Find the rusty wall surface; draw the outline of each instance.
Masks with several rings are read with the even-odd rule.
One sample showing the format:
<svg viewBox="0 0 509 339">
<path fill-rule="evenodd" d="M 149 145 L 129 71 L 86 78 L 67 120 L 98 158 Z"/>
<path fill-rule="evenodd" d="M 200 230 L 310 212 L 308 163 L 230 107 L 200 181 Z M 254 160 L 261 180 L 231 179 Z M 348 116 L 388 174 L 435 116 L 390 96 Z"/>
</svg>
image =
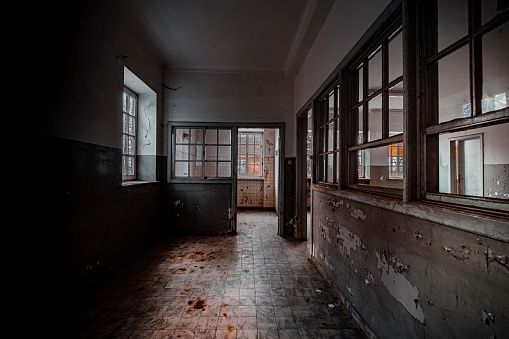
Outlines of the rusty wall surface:
<svg viewBox="0 0 509 339">
<path fill-rule="evenodd" d="M 325 190 L 313 190 L 313 259 L 323 271 L 340 289 L 347 305 L 351 306 L 378 338 L 495 338 L 507 336 L 509 326 L 509 244 L 407 215 L 339 197 Z"/>
</svg>

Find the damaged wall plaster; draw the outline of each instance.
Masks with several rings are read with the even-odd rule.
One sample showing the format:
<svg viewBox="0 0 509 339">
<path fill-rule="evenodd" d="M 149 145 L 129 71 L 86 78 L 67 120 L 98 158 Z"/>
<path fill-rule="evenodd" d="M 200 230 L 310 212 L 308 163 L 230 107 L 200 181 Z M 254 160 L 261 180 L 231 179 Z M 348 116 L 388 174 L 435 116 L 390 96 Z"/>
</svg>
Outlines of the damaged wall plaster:
<svg viewBox="0 0 509 339">
<path fill-rule="evenodd" d="M 410 269 L 395 258 L 391 257 L 387 260 L 385 253 L 377 251 L 376 250 L 377 266 L 381 273 L 380 279 L 391 295 L 416 319 L 424 324 L 425 318 L 422 307 L 419 303 L 419 290 L 411 284 L 403 274 L 400 273 L 406 272 Z"/>
</svg>

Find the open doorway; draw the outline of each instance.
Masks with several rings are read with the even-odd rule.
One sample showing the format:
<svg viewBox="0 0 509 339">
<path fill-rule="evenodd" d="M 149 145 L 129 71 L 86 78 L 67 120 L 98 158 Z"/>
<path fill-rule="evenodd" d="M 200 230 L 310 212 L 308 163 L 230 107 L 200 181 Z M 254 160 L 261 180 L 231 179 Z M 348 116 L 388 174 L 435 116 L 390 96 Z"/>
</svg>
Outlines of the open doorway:
<svg viewBox="0 0 509 339">
<path fill-rule="evenodd" d="M 282 178 L 281 163 L 281 132 L 279 127 L 268 125 L 257 125 L 259 124 L 246 127 L 238 127 L 237 132 L 237 152 L 236 201 L 237 213 L 241 213 L 251 211 L 265 211 L 277 214 L 278 226 L 274 231 L 275 232 L 282 235 L 282 216 L 283 212 L 282 189 L 281 184 Z M 244 221 L 247 216 L 243 216 Z"/>
<path fill-rule="evenodd" d="M 312 152 L 313 148 L 313 116 L 311 107 L 297 117 L 297 198 L 296 207 L 297 211 L 296 240 L 306 240 L 311 239 L 312 235 L 311 227 L 312 215 L 312 196 L 311 192 L 312 184 L 313 158 Z"/>
</svg>

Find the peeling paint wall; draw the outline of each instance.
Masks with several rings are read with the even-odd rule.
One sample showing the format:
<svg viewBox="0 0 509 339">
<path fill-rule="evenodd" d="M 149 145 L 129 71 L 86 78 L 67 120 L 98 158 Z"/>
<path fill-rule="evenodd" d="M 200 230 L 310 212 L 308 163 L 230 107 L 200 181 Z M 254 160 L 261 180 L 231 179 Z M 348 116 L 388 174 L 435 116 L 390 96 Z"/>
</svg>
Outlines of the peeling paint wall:
<svg viewBox="0 0 509 339">
<path fill-rule="evenodd" d="M 321 269 L 340 289 L 342 299 L 378 338 L 494 338 L 503 338 L 509 328 L 509 243 L 493 239 L 392 211 L 391 207 L 398 202 L 387 201 L 387 209 L 373 206 L 337 196 L 326 188 L 314 187 L 313 192 L 313 218 L 312 222 L 313 242 L 312 258 Z"/>
</svg>

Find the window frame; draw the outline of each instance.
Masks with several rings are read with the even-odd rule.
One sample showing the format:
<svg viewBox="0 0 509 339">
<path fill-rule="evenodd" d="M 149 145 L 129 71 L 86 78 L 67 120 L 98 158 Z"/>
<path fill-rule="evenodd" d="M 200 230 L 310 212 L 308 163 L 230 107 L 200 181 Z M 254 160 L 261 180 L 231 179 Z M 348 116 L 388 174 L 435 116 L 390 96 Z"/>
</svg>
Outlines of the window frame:
<svg viewBox="0 0 509 339">
<path fill-rule="evenodd" d="M 263 142 L 263 131 L 245 131 L 239 130 L 237 138 L 237 174 L 238 179 L 258 179 L 263 178 L 263 166 L 264 162 L 263 159 L 264 155 Z M 258 163 L 254 162 L 250 165 L 249 160 L 250 155 L 248 146 L 251 145 L 248 141 L 249 139 L 248 135 L 253 135 L 253 156 L 253 161 L 256 161 L 256 147 L 259 146 L 260 150 L 259 156 L 261 161 Z M 247 159 L 245 164 L 241 164 L 241 146 L 246 145 L 246 151 L 244 155 Z M 241 174 L 240 165 L 246 165 L 246 174 Z M 246 137 L 246 143 L 241 144 L 242 135 Z M 249 167 L 253 165 L 253 174 L 249 174 Z M 254 172 L 257 165 L 260 169 L 260 172 L 258 174 Z M 256 143 L 256 137 L 259 136 L 259 144 Z"/>
<path fill-rule="evenodd" d="M 354 189 L 366 190 L 403 197 L 405 187 L 399 188 L 374 185 L 369 185 L 369 170 L 366 170 L 367 163 L 362 164 L 364 171 L 359 172 L 359 153 L 363 153 L 364 160 L 371 149 L 389 146 L 396 143 L 403 143 L 407 133 L 405 104 L 406 98 L 403 94 L 403 121 L 402 132 L 394 135 L 390 135 L 389 126 L 390 111 L 389 102 L 389 93 L 392 88 L 397 85 L 405 86 L 406 77 L 405 72 L 405 67 L 402 67 L 403 74 L 391 80 L 389 78 L 389 45 L 399 34 L 404 35 L 401 9 L 396 11 L 383 23 L 379 33 L 361 47 L 357 57 L 350 60 L 343 73 L 343 77 L 347 83 L 348 89 L 347 111 L 349 127 L 348 134 L 349 145 L 347 148 L 348 156 L 350 163 L 347 187 Z M 382 100 L 382 132 L 381 138 L 369 141 L 369 102 L 379 96 Z M 379 53 L 382 53 L 382 83 L 380 88 L 370 92 L 369 85 L 369 61 Z M 362 136 L 358 134 L 360 109 L 362 109 Z M 359 94 L 359 73 L 362 68 L 362 99 Z M 405 59 L 405 44 L 402 38 L 402 59 Z M 403 169 L 403 177 L 396 179 L 404 180 L 405 172 Z M 389 177 L 389 167 L 387 175 Z M 359 176 L 363 173 L 364 177 Z"/>
<path fill-rule="evenodd" d="M 122 111 L 122 181 L 124 182 L 129 181 L 136 180 L 137 176 L 137 138 L 138 130 L 138 95 L 134 92 L 124 85 L 122 97 L 123 104 Z M 124 169 L 127 165 L 126 162 L 127 157 L 132 159 L 133 173 L 131 174 L 124 174 Z M 127 121 L 127 128 L 124 124 L 125 119 L 123 119 L 127 116 L 128 120 L 130 116 L 134 122 L 133 134 L 129 133 L 129 124 Z M 129 145 L 124 143 L 126 138 L 131 140 L 133 152 L 129 154 Z M 133 108 L 134 114 L 130 114 L 129 109 L 130 102 L 130 98 L 133 98 L 134 100 Z M 126 112 L 124 109 L 124 104 L 128 110 Z"/>
<path fill-rule="evenodd" d="M 425 2 L 423 14 L 428 20 L 422 20 L 423 35 L 429 39 L 422 41 L 422 68 L 423 72 L 422 87 L 425 92 L 425 99 L 422 103 L 423 127 L 421 133 L 425 152 L 421 160 L 425 165 L 424 173 L 421 177 L 421 191 L 420 196 L 425 200 L 453 205 L 475 210 L 479 208 L 490 209 L 495 213 L 499 211 L 509 211 L 509 201 L 505 199 L 500 199 L 481 196 L 472 196 L 450 193 L 440 193 L 439 186 L 438 160 L 439 148 L 439 135 L 448 133 L 471 130 L 473 134 L 479 134 L 478 128 L 500 124 L 509 123 L 509 107 L 483 113 L 482 102 L 483 87 L 482 76 L 482 37 L 491 32 L 509 21 L 509 10 L 498 14 L 485 23 L 482 23 L 481 0 L 469 0 L 468 5 L 468 30 L 467 34 L 439 50 L 437 40 L 432 38 L 437 36 L 437 26 L 430 24 L 437 21 L 438 0 Z M 439 61 L 464 47 L 468 48 L 469 58 L 468 62 L 470 117 L 465 117 L 439 122 L 439 107 L 438 90 L 434 89 L 438 83 L 438 73 L 437 66 Z"/>
<path fill-rule="evenodd" d="M 316 102 L 313 112 L 317 114 L 313 114 L 315 124 L 313 129 L 317 135 L 318 153 L 317 151 L 318 170 L 316 174 L 316 181 L 320 183 L 331 185 L 335 185 L 339 184 L 340 178 L 340 147 L 341 143 L 340 132 L 340 100 L 339 85 L 336 81 Z M 332 157 L 332 168 L 328 165 Z M 331 116 L 330 108 L 332 107 L 333 111 Z M 334 106 L 330 106 L 331 99 Z M 332 134 L 329 132 L 332 128 Z M 332 146 L 330 143 L 332 140 Z"/>
<path fill-rule="evenodd" d="M 234 131 L 232 127 L 227 127 L 208 125 L 204 126 L 186 125 L 175 125 L 170 127 L 171 129 L 171 150 L 172 154 L 171 165 L 171 179 L 185 181 L 185 182 L 206 180 L 210 181 L 215 180 L 226 180 L 231 181 L 233 177 L 233 167 L 236 163 L 233 158 L 233 154 L 236 154 L 236 146 L 233 145 Z M 177 159 L 176 155 L 177 149 L 176 151 L 178 145 L 200 145 L 202 148 L 200 159 L 191 160 L 189 155 L 187 160 Z M 177 129 L 187 130 L 202 130 L 202 143 L 191 143 L 190 137 L 188 143 L 177 143 Z M 176 176 L 176 163 L 188 163 L 188 174 L 192 162 L 201 163 L 201 176 Z M 230 163 L 230 169 L 229 176 L 219 176 L 219 163 Z M 230 147 L 230 160 L 219 159 L 219 147 Z M 230 143 L 221 143 L 219 139 L 219 131 L 230 131 Z M 213 147 L 216 146 L 216 159 L 206 159 L 206 147 Z M 216 163 L 216 176 L 207 175 L 206 169 L 207 163 Z M 216 130 L 216 142 L 207 142 L 206 137 L 206 130 Z"/>
</svg>

